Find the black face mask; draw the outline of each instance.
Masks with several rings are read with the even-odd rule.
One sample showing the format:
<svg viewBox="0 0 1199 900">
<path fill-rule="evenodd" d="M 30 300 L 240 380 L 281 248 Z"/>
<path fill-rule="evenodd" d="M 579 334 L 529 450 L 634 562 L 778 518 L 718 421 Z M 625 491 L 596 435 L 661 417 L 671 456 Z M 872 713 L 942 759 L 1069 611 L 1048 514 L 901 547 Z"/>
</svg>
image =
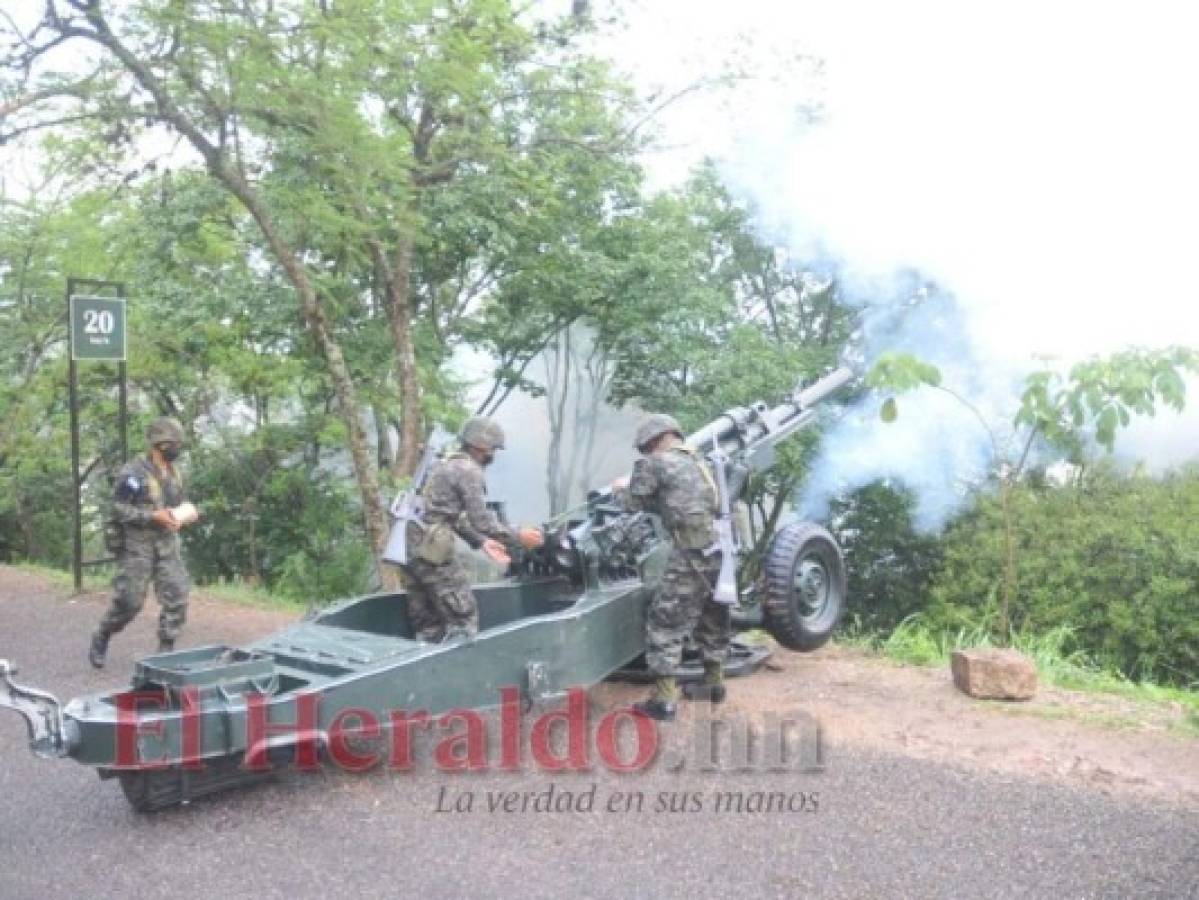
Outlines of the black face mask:
<svg viewBox="0 0 1199 900">
<path fill-rule="evenodd" d="M 492 463 L 494 459 L 494 453 L 484 451 L 479 454 L 479 461 L 481 466 L 486 467 Z"/>
<path fill-rule="evenodd" d="M 183 451 L 181 446 L 176 444 L 164 444 L 159 446 L 159 450 L 165 460 L 170 463 L 175 462 L 181 455 Z"/>
</svg>

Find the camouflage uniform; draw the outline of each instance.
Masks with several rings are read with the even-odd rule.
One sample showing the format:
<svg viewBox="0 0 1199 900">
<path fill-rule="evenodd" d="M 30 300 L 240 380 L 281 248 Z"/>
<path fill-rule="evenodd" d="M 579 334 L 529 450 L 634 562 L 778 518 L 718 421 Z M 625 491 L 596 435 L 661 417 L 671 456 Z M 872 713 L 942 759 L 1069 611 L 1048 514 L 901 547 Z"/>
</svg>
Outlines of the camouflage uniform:
<svg viewBox="0 0 1199 900">
<path fill-rule="evenodd" d="M 717 510 L 716 490 L 709 473 L 692 450 L 681 444 L 637 461 L 627 489 L 620 492 L 625 507 L 631 511 L 641 510 L 658 514 L 674 544 L 660 584 L 647 613 L 647 665 L 659 677 L 671 677 L 680 664 L 684 639 L 692 631 L 706 664 L 720 666 L 726 655 L 730 632 L 730 607 L 714 602 L 714 589 L 723 557 L 719 551 L 708 553 L 717 540 L 714 521 Z"/>
<path fill-rule="evenodd" d="M 424 505 L 423 526 L 410 522 L 407 526 L 409 561 L 404 568 L 409 601 L 409 613 L 416 636 L 427 641 L 440 640 L 449 633 L 476 634 L 478 627 L 478 611 L 469 576 L 454 554 L 453 535 L 457 534 L 473 549 L 479 549 L 488 537 L 499 541 L 511 549 L 520 546 L 515 531 L 501 523 L 486 505 L 483 467 L 464 452 L 455 452 L 433 466 L 423 491 Z"/>
<path fill-rule="evenodd" d="M 187 573 L 180 555 L 179 535 L 152 522 L 153 511 L 180 505 L 185 499 L 182 479 L 172 465 L 161 472 L 148 457 L 140 457 L 123 466 L 116 477 L 111 518 L 123 530 L 123 548 L 118 553 L 118 570 L 113 582 L 114 591 L 109 608 L 99 626 L 99 632 L 105 638 L 120 631 L 139 614 L 144 604 L 148 587 L 152 581 L 160 609 L 158 632 L 160 642 L 171 644 L 176 640 L 185 621 L 189 589 Z"/>
</svg>

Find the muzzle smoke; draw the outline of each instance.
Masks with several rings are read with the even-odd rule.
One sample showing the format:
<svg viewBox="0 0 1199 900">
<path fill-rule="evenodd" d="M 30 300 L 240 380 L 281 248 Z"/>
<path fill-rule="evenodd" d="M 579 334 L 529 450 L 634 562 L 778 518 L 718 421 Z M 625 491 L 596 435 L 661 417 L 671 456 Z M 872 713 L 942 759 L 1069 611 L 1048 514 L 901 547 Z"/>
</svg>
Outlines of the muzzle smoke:
<svg viewBox="0 0 1199 900">
<path fill-rule="evenodd" d="M 1048 360 L 1057 365 L 1131 346 L 1199 345 L 1199 316 L 1192 262 L 1199 215 L 1199 120 L 1191 113 L 1199 59 L 1190 46 L 1189 12 L 1181 4 L 1010 4 L 981 9 L 975 5 L 928 2 L 917 4 L 838 4 L 835 18 L 813 19 L 809 11 L 770 15 L 770 30 L 791 29 L 824 61 L 818 117 L 791 113 L 814 97 L 755 91 L 723 170 L 735 188 L 758 208 L 763 233 L 836 272 L 847 297 L 865 310 L 864 357 L 888 349 L 913 352 L 941 366 L 946 380 L 1004 434 L 1018 405 L 1022 377 Z M 920 524 L 937 528 L 991 462 L 991 438 L 970 412 L 947 396 L 924 392 L 901 398 L 898 423 L 880 423 L 877 397 L 852 412 L 829 436 L 806 501 L 816 513 L 831 494 L 884 476 L 900 479 L 920 492 Z M 1118 455 L 1142 458 L 1158 471 L 1193 457 L 1199 449 L 1199 394 L 1186 414 L 1135 423 L 1118 443 Z"/>
</svg>

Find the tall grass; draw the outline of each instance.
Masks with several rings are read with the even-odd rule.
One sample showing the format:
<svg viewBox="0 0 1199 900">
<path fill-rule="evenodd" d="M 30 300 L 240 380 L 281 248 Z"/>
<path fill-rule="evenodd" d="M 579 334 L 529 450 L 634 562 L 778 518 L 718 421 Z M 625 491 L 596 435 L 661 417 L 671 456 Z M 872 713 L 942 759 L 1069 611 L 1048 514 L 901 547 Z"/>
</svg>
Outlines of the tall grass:
<svg viewBox="0 0 1199 900">
<path fill-rule="evenodd" d="M 1041 683 L 1068 689 L 1114 694 L 1142 701 L 1182 704 L 1191 726 L 1199 730 L 1199 684 L 1187 689 L 1134 680 L 1117 670 L 1102 665 L 1078 648 L 1074 628 L 1063 625 L 1038 634 L 1013 631 L 1012 646 L 1033 660 Z M 995 610 L 987 610 L 979 620 L 969 626 L 952 631 L 930 627 L 918 612 L 906 618 L 888 635 L 870 634 L 851 622 L 838 639 L 839 643 L 875 652 L 899 662 L 925 666 L 946 666 L 954 650 L 995 646 L 992 636 L 995 623 Z"/>
</svg>

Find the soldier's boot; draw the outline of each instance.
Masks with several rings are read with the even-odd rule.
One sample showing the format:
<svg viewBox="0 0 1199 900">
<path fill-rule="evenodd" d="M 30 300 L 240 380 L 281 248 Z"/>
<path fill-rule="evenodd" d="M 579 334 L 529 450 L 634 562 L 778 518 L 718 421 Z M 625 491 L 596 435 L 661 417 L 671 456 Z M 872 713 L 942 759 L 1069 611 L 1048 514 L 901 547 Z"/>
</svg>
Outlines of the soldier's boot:
<svg viewBox="0 0 1199 900">
<path fill-rule="evenodd" d="M 714 705 L 724 702 L 727 693 L 723 678 L 723 664 L 718 661 L 704 661 L 704 675 L 702 681 L 695 683 L 690 683 L 684 686 L 684 694 L 691 700 L 706 701 Z"/>
<path fill-rule="evenodd" d="M 158 644 L 157 653 L 166 653 L 173 652 L 175 648 L 175 640 L 171 638 L 160 637 Z"/>
<path fill-rule="evenodd" d="M 658 678 L 653 691 L 648 699 L 634 704 L 634 710 L 653 719 L 660 721 L 671 721 L 675 719 L 678 690 L 675 678 L 671 676 Z"/>
<path fill-rule="evenodd" d="M 89 661 L 93 667 L 100 669 L 104 667 L 106 660 L 106 656 L 110 635 L 102 630 L 97 630 L 92 636 L 89 648 L 88 657 Z"/>
</svg>

